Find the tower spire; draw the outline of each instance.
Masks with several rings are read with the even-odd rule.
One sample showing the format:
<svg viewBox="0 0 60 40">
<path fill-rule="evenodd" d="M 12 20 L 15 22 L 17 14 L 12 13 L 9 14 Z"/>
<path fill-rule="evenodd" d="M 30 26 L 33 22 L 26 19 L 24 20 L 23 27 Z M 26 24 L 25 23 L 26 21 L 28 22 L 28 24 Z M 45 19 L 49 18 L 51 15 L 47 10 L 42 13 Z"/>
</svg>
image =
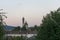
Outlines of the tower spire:
<svg viewBox="0 0 60 40">
<path fill-rule="evenodd" d="M 22 21 L 22 27 L 24 25 L 25 19 L 23 16 Z"/>
</svg>

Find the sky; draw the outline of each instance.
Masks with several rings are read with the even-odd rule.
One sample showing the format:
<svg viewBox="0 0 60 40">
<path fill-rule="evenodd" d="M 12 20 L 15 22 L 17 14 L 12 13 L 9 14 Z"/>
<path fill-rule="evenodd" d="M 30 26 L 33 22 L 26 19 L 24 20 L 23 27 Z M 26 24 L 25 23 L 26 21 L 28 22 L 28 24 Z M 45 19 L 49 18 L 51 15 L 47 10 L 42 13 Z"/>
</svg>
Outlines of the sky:
<svg viewBox="0 0 60 40">
<path fill-rule="evenodd" d="M 60 0 L 0 0 L 0 9 L 4 9 L 1 11 L 8 13 L 6 14 L 5 14 L 8 18 L 3 21 L 5 21 L 7 25 L 17 26 L 21 26 L 22 24 L 22 17 L 25 17 L 25 19 L 28 23 L 29 26 L 40 25 L 43 18 L 43 16 L 44 16 L 51 11 L 58 9 L 60 6 Z"/>
</svg>

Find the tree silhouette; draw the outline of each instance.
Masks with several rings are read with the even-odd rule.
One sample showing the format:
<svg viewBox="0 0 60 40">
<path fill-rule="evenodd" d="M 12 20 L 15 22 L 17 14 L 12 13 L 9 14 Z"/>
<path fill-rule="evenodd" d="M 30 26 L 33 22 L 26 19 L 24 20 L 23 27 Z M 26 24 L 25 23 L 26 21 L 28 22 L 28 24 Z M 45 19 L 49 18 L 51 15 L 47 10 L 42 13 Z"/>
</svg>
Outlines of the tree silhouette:
<svg viewBox="0 0 60 40">
<path fill-rule="evenodd" d="M 17 27 L 12 30 L 15 31 L 20 31 L 21 29 L 20 25 L 19 27 L 18 25 Z"/>
<path fill-rule="evenodd" d="M 38 31 L 36 30 L 38 30 L 38 26 L 36 25 L 34 25 L 34 30 Z"/>
<path fill-rule="evenodd" d="M 51 11 L 49 15 L 48 13 L 46 17 L 43 17 L 42 23 L 39 29 L 39 31 L 37 35 L 37 40 L 60 40 L 60 9 L 55 10 L 57 11 Z"/>
<path fill-rule="evenodd" d="M 3 22 L 3 18 L 4 20 L 3 16 L 7 18 L 4 14 L 6 13 L 4 12 L 0 12 L 0 40 L 4 39 L 3 38 L 4 32 L 4 24 L 5 24 L 7 23 Z"/>
</svg>

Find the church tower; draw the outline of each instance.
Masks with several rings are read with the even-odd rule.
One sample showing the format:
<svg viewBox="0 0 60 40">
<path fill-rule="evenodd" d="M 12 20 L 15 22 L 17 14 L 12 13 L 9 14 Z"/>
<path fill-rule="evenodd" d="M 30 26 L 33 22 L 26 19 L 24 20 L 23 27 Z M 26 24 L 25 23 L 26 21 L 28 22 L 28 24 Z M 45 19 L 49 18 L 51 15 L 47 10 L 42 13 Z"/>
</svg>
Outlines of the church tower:
<svg viewBox="0 0 60 40">
<path fill-rule="evenodd" d="M 26 27 L 26 30 L 28 28 L 28 24 L 24 17 L 22 19 L 22 27 Z"/>
<path fill-rule="evenodd" d="M 23 16 L 22 21 L 22 27 L 25 23 L 23 22 L 25 22 L 25 18 Z"/>
</svg>

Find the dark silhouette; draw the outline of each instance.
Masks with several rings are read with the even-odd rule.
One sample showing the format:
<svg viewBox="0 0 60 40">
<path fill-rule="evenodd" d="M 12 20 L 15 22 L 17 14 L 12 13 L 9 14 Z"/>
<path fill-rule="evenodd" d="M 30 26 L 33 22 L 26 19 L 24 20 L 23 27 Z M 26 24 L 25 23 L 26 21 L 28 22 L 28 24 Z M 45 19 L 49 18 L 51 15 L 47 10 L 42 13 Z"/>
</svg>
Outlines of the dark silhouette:
<svg viewBox="0 0 60 40">
<path fill-rule="evenodd" d="M 4 20 L 3 16 L 7 18 L 4 14 L 6 13 L 4 12 L 0 12 L 0 40 L 3 40 L 3 37 L 5 33 L 4 32 L 4 27 L 6 24 L 7 23 L 3 22 L 3 18 Z M 5 25 L 4 26 L 4 24 L 5 24 Z"/>
<path fill-rule="evenodd" d="M 57 9 L 57 11 L 51 11 L 49 15 L 48 13 L 47 16 L 43 17 L 42 23 L 39 29 L 39 31 L 36 38 L 38 38 L 35 40 L 60 40 L 60 9 Z"/>
</svg>

